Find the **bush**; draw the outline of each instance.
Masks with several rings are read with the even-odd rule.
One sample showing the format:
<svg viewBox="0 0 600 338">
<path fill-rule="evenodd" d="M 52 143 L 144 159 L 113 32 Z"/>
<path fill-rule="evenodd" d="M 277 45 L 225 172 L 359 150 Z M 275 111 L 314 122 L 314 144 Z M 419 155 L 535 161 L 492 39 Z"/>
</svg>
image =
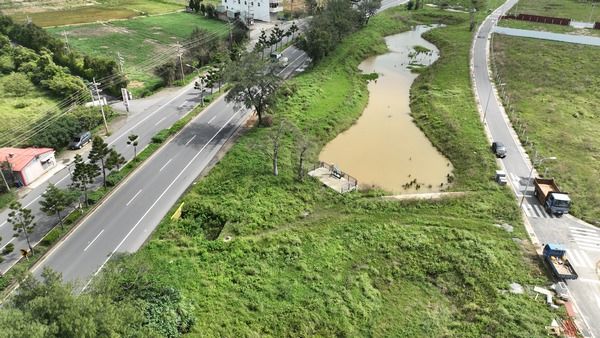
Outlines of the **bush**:
<svg viewBox="0 0 600 338">
<path fill-rule="evenodd" d="M 12 243 L 8 243 L 4 248 L 2 251 L 2 255 L 6 255 L 14 251 L 14 244 Z"/>
<path fill-rule="evenodd" d="M 3 79 L 2 88 L 3 86 L 4 91 L 17 97 L 22 97 L 26 95 L 34 90 L 34 85 L 25 74 L 19 73 L 12 73 Z"/>
<path fill-rule="evenodd" d="M 164 129 L 159 132 L 151 138 L 151 142 L 157 144 L 161 144 L 168 138 L 169 134 L 170 134 L 169 129 Z"/>
<path fill-rule="evenodd" d="M 60 230 L 58 229 L 54 229 L 50 231 L 49 231 L 42 241 L 41 244 L 45 246 L 50 246 L 53 244 L 59 239 L 60 235 Z"/>
</svg>

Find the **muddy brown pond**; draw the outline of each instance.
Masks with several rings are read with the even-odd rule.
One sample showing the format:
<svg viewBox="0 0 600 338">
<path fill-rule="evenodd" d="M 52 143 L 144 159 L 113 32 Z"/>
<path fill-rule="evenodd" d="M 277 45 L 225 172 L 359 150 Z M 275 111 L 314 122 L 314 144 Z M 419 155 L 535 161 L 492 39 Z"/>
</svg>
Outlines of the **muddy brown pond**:
<svg viewBox="0 0 600 338">
<path fill-rule="evenodd" d="M 415 124 L 410 114 L 409 99 L 409 90 L 418 74 L 412 73 L 410 68 L 430 65 L 438 58 L 439 53 L 436 47 L 422 38 L 421 34 L 435 27 L 428 26 L 416 26 L 414 30 L 387 37 L 385 39 L 389 50 L 387 54 L 369 58 L 362 62 L 359 67 L 365 73 L 379 73 L 378 80 L 369 82 L 369 102 L 363 113 L 354 125 L 326 145 L 319 156 L 320 160 L 336 165 L 341 170 L 356 178 L 361 188 L 376 186 L 393 193 L 436 192 L 448 187 L 448 177 L 453 169 L 450 161 L 441 154 Z"/>
</svg>

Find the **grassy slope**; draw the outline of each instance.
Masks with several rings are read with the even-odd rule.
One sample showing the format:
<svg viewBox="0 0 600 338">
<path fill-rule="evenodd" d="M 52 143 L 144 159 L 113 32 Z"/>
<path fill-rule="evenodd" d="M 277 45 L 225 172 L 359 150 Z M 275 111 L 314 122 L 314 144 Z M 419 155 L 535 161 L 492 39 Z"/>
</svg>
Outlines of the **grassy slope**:
<svg viewBox="0 0 600 338">
<path fill-rule="evenodd" d="M 518 6 L 514 6 L 509 12 L 557 17 L 568 18 L 579 21 L 589 21 L 591 13 L 591 21 L 600 21 L 600 12 L 598 7 L 600 4 L 596 3 L 596 7 L 592 14 L 591 12 L 591 1 L 569 0 L 519 0 Z"/>
<path fill-rule="evenodd" d="M 169 48 L 178 41 L 185 41 L 196 26 L 224 36 L 227 34 L 224 23 L 220 21 L 207 19 L 201 16 L 184 13 L 174 13 L 159 16 L 139 18 L 125 21 L 116 21 L 106 25 L 95 24 L 48 29 L 58 36 L 64 31 L 69 32 L 69 42 L 71 46 L 86 54 L 103 56 L 115 59 L 117 51 L 121 53 L 125 60 L 125 69 L 129 72 L 129 80 L 141 83 L 131 85 L 134 89 L 144 83 L 146 87 L 151 87 L 159 81 L 158 77 L 151 73 L 132 70 L 127 68 L 152 60 L 153 56 L 161 52 L 164 60 L 164 51 Z"/>
<path fill-rule="evenodd" d="M 597 183 L 600 178 L 600 135 L 598 118 L 600 109 L 600 98 L 596 90 L 600 85 L 600 69 L 597 63 L 597 58 L 600 48 L 595 47 L 503 36 L 496 36 L 495 41 L 495 51 L 500 73 L 519 117 L 527 126 L 527 134 L 542 156 L 557 156 L 559 161 L 544 162 L 544 168 L 537 168 L 541 173 L 548 166 L 548 175 L 556 177 L 561 187 L 572 194 L 574 201 L 572 213 L 597 224 L 600 217 L 600 189 Z"/>
<path fill-rule="evenodd" d="M 0 143 L 8 141 L 15 135 L 11 132 L 17 128 L 21 128 L 25 125 L 32 123 L 42 116 L 44 112 L 54 107 L 56 101 L 44 93 L 44 91 L 38 89 L 33 91 L 22 97 L 15 97 L 6 93 L 2 88 L 2 84 L 8 77 L 0 75 L 0 115 L 2 123 L 0 123 Z M 18 104 L 25 105 L 23 108 L 18 108 Z"/>
<path fill-rule="evenodd" d="M 284 165 L 280 177 L 271 177 L 268 157 L 255 146 L 267 140 L 269 129 L 255 129 L 241 139 L 217 166 L 185 198 L 183 221 L 164 221 L 146 247 L 124 262 L 149 264 L 149 273 L 181 289 L 193 305 L 197 318 L 194 335 L 211 336 L 334 336 L 397 336 L 526 337 L 543 336 L 544 328 L 553 316 L 544 304 L 528 295 L 507 295 L 498 291 L 514 281 L 526 284 L 546 282 L 535 267 L 511 238 L 526 236 L 521 226 L 511 235 L 491 225 L 500 221 L 519 225 L 519 213 L 508 192 L 497 188 L 490 180 L 495 161 L 486 149 L 485 140 L 475 109 L 468 78 L 468 54 L 471 38 L 465 23 L 429 33 L 428 37 L 441 47 L 441 58 L 413 87 L 413 110 L 419 124 L 452 161 L 456 169 L 456 190 L 485 189 L 462 199 L 433 202 L 396 203 L 379 200 L 370 193 L 338 195 L 310 180 L 304 183 L 295 182 L 290 165 Z M 276 106 L 277 116 L 284 116 L 317 139 L 318 148 L 353 123 L 365 106 L 367 98 L 366 84 L 355 67 L 367 56 L 385 51 L 382 37 L 408 28 L 405 11 L 387 12 L 371 20 L 368 28 L 352 36 L 318 67 L 290 82 L 290 96 L 280 100 Z M 209 224 L 228 222 L 225 231 L 235 236 L 231 242 L 205 240 L 203 234 L 212 234 Z M 291 163 L 288 136 L 281 163 Z M 309 210 L 305 219 L 299 215 Z M 417 19 L 433 20 L 421 15 Z"/>
<path fill-rule="evenodd" d="M 565 26 L 549 24 L 538 23 L 525 21 L 513 20 L 502 20 L 499 22 L 499 26 L 522 29 L 542 31 L 546 31 L 550 32 L 567 34 L 582 35 L 586 35 L 600 37 L 600 30 L 594 29 L 579 29 L 569 26 Z"/>
</svg>

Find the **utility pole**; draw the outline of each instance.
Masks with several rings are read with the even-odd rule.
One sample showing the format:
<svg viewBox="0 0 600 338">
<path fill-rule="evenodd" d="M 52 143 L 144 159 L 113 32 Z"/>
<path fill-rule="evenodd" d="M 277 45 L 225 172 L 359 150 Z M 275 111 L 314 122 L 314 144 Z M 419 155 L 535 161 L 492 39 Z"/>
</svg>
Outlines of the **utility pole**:
<svg viewBox="0 0 600 338">
<path fill-rule="evenodd" d="M 5 177 L 3 171 L 3 169 L 0 165 L 0 176 L 1 176 L 6 187 L 8 192 L 12 191 L 11 190 L 11 189 Z"/>
<path fill-rule="evenodd" d="M 181 79 L 183 82 L 184 76 L 183 66 L 182 59 L 183 52 L 182 49 L 182 45 L 181 45 L 178 40 L 176 45 L 177 47 L 177 55 L 179 59 L 180 68 L 181 72 Z"/>
<path fill-rule="evenodd" d="M 120 73 L 123 74 L 123 71 L 124 59 L 120 53 L 121 52 L 117 52 L 117 57 L 119 68 Z"/>
<path fill-rule="evenodd" d="M 70 50 L 69 43 L 67 33 L 64 29 L 62 35 L 64 36 L 65 42 L 65 47 L 70 54 Z"/>
<path fill-rule="evenodd" d="M 229 45 L 230 51 L 233 47 L 233 43 L 232 30 L 232 24 L 230 24 L 229 29 Z"/>
<path fill-rule="evenodd" d="M 93 90 L 96 95 L 98 99 L 98 103 L 99 103 L 106 132 L 107 136 L 109 134 L 109 130 L 104 110 L 103 109 L 103 103 L 101 99 L 100 92 L 102 91 L 97 87 L 102 83 L 98 83 L 95 81 L 95 77 L 94 76 L 92 86 L 93 84 Z M 92 100 L 95 101 L 95 97 L 92 97 Z"/>
</svg>

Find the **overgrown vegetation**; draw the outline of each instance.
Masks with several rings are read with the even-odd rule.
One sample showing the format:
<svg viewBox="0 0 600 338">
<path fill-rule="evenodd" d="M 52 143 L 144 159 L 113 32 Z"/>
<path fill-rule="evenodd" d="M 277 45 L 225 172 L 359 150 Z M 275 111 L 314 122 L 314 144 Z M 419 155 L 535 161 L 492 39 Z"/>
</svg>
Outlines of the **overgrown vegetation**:
<svg viewBox="0 0 600 338">
<path fill-rule="evenodd" d="M 455 190 L 477 190 L 460 199 L 398 203 L 381 200 L 377 191 L 339 195 L 312 180 L 297 182 L 294 162 L 295 136 L 288 132 L 281 142 L 280 157 L 281 169 L 278 176 L 272 176 L 268 155 L 256 149 L 269 141 L 270 128 L 255 128 L 243 137 L 211 172 L 184 197 L 182 220 L 164 220 L 147 246 L 133 256 L 114 263 L 101 280 L 122 279 L 122 273 L 143 265 L 147 277 L 160 283 L 168 283 L 190 301 L 196 322 L 191 334 L 211 336 L 267 335 L 272 336 L 451 336 L 470 337 L 493 336 L 530 337 L 546 335 L 544 327 L 554 316 L 542 301 L 535 300 L 530 294 L 514 295 L 505 292 L 509 283 L 540 284 L 546 282 L 524 240 L 525 234 L 520 226 L 512 235 L 492 225 L 499 222 L 520 225 L 520 213 L 508 191 L 497 187 L 491 179 L 495 165 L 479 122 L 469 82 L 468 53 L 471 41 L 468 16 L 424 9 L 415 14 L 393 9 L 373 18 L 366 28 L 349 36 L 315 68 L 288 83 L 271 109 L 275 121 L 283 119 L 297 126 L 319 148 L 353 123 L 367 102 L 366 81 L 356 67 L 366 56 L 386 52 L 383 36 L 406 30 L 414 23 L 445 22 L 448 28 L 433 30 L 426 36 L 440 47 L 442 57 L 414 83 L 411 104 L 417 123 L 455 166 Z M 103 281 L 93 287 L 101 293 Z"/>
<path fill-rule="evenodd" d="M 563 43 L 498 35 L 494 37 L 494 51 L 500 77 L 506 84 L 505 88 L 516 113 L 511 118 L 515 124 L 523 124 L 526 129 L 526 136 L 521 136 L 524 142 L 528 140 L 530 144 L 526 148 L 533 159 L 536 151 L 541 156 L 556 156 L 559 160 L 546 162 L 536 169 L 542 174 L 547 170 L 546 176 L 555 177 L 561 188 L 571 193 L 573 201 L 571 212 L 589 222 L 600 225 L 600 188 L 597 183 L 600 178 L 600 135 L 598 118 L 600 109 L 600 99 L 596 89 L 600 84 L 600 69 L 597 65 L 597 56 L 600 51 L 599 47 Z"/>
</svg>

